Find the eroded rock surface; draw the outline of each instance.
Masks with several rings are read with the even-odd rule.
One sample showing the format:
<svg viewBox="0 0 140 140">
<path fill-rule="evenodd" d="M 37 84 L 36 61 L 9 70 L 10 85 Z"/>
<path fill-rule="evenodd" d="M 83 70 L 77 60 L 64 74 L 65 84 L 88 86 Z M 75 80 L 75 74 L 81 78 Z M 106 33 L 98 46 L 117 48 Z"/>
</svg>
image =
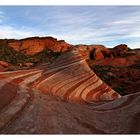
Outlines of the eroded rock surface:
<svg viewBox="0 0 140 140">
<path fill-rule="evenodd" d="M 54 63 L 49 66 L 42 65 L 42 66 L 33 69 L 27 70 L 21 70 L 17 71 L 0 73 L 0 133 L 3 134 L 117 134 L 140 133 L 140 125 L 139 121 L 140 117 L 140 93 L 130 95 L 121 97 L 118 93 L 113 90 L 100 79 L 88 66 L 85 60 L 76 49 L 71 51 L 72 52 L 68 52 L 59 57 Z"/>
<path fill-rule="evenodd" d="M 50 37 L 33 37 L 31 38 L 27 38 L 19 40 L 8 40 L 8 46 L 12 47 L 13 48 L 17 51 L 19 51 L 27 55 L 34 55 L 47 49 L 51 50 L 55 52 L 61 52 L 65 51 L 69 49 L 71 45 L 67 43 L 63 40 L 57 40 L 56 38 Z"/>
</svg>

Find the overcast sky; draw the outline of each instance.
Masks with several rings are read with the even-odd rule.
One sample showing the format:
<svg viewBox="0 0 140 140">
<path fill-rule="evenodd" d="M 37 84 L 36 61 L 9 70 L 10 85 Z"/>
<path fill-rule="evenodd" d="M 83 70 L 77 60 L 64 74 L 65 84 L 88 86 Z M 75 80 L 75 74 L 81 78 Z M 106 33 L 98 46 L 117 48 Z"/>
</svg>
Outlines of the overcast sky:
<svg viewBox="0 0 140 140">
<path fill-rule="evenodd" d="M 132 48 L 140 48 L 140 6 L 0 6 L 0 38 L 23 38 L 33 36 L 51 36 L 55 37 L 59 39 L 63 39 L 67 42 L 73 44 L 103 44 L 112 47 L 118 44 L 123 43 L 128 44 Z"/>
</svg>

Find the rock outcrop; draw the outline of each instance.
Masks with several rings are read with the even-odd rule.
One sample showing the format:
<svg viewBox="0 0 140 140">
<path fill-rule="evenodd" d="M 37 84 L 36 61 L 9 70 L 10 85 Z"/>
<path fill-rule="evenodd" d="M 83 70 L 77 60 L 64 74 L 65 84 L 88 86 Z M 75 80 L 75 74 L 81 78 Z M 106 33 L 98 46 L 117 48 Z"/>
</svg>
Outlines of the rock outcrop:
<svg viewBox="0 0 140 140">
<path fill-rule="evenodd" d="M 77 46 L 73 46 L 77 48 L 82 55 L 82 57 L 83 55 L 85 59 L 91 59 L 98 60 L 106 58 L 105 57 L 103 53 L 104 52 L 108 52 L 108 50 L 105 46 L 101 45 L 75 45 Z"/>
<path fill-rule="evenodd" d="M 47 49 L 51 50 L 55 52 L 63 52 L 69 49 L 71 45 L 67 43 L 63 40 L 57 40 L 56 38 L 50 37 L 34 37 L 30 38 L 27 38 L 19 40 L 8 40 L 8 46 L 12 47 L 13 48 L 17 51 L 19 51 L 27 55 L 34 55 Z"/>
<path fill-rule="evenodd" d="M 73 51 L 66 53 L 59 58 L 49 67 L 48 71 L 44 72 L 39 80 L 35 86 L 37 89 L 45 93 L 51 93 L 56 96 L 60 97 L 65 100 L 71 101 L 82 102 L 105 101 L 103 100 L 112 100 L 119 97 L 119 94 L 114 91 L 102 81 L 98 78 L 96 74 L 90 69 L 86 62 L 77 50 L 73 50 Z"/>
<path fill-rule="evenodd" d="M 122 44 L 118 45 L 111 49 L 112 48 L 106 48 L 105 46 L 101 45 L 80 45 L 74 46 L 79 49 L 80 53 L 84 56 L 85 56 L 86 59 L 89 59 L 98 60 L 96 61 L 108 58 L 122 57 L 126 55 L 127 54 L 129 49 L 127 45 L 125 44 Z"/>
<path fill-rule="evenodd" d="M 8 39 L 0 39 L 0 46 L 7 46 L 7 49 L 11 50 L 6 53 L 12 52 L 14 51 L 10 49 L 14 49 L 21 59 L 21 56 L 20 54 L 27 56 L 27 55 L 32 56 L 45 52 L 46 50 L 50 50 L 54 52 L 59 52 L 59 53 L 71 50 L 73 48 L 77 48 L 81 54 L 86 60 L 90 60 L 90 64 L 93 65 L 93 64 L 104 65 L 108 65 L 110 62 L 110 65 L 115 66 L 128 66 L 134 64 L 140 57 L 136 57 L 139 56 L 140 56 L 140 55 L 135 55 L 136 52 L 138 52 L 138 49 L 137 51 L 129 49 L 129 48 L 126 44 L 122 44 L 118 45 L 113 48 L 107 48 L 103 45 L 75 45 L 71 45 L 67 43 L 63 40 L 57 40 L 56 38 L 50 37 L 29 37 L 31 38 L 20 39 L 22 40 Z M 32 61 L 27 61 L 24 63 L 36 62 L 40 61 L 34 57 Z M 4 54 L 5 56 L 5 53 L 3 53 L 3 48 L 1 51 L 1 56 L 2 58 Z M 12 57 L 9 56 L 11 61 L 13 62 Z M 19 55 L 17 52 L 18 52 L 20 53 Z"/>
<path fill-rule="evenodd" d="M 33 55 L 45 49 L 50 49 L 57 52 L 64 52 L 51 64 L 45 64 L 26 70 L 21 70 L 4 72 L 0 72 L 0 133 L 3 134 L 140 134 L 140 126 L 139 121 L 140 117 L 140 92 L 139 92 L 121 97 L 119 93 L 114 90 L 104 82 L 91 70 L 86 61 L 89 58 L 99 62 L 104 60 L 115 59 L 119 56 L 123 57 L 128 51 L 126 46 L 122 45 L 115 47 L 113 51 L 101 45 L 83 46 L 75 46 L 75 48 L 71 48 L 71 46 L 63 41 L 58 41 L 52 38 L 42 38 L 42 42 L 40 38 L 30 38 L 32 39 L 14 40 L 7 41 L 15 50 L 24 52 L 27 55 Z M 25 63 L 26 66 L 32 67 L 32 63 Z M 2 67 L 7 67 L 8 65 L 2 62 Z M 108 76 L 113 76 L 110 72 Z"/>
<path fill-rule="evenodd" d="M 27 70 L 22 70 L 10 72 L 1 72 L 0 75 L 0 133 L 3 134 L 121 134 L 140 133 L 139 117 L 140 111 L 140 93 L 132 94 L 127 96 L 121 97 L 118 93 L 113 90 L 101 80 L 99 78 L 88 66 L 86 62 L 76 49 L 69 52 L 65 53 L 57 59 L 54 63 L 49 66 L 42 65 L 42 66 L 33 69 Z"/>
<path fill-rule="evenodd" d="M 120 66 L 129 66 L 134 64 L 140 59 L 140 55 L 139 50 L 132 50 L 125 44 L 122 44 L 118 45 L 113 48 L 106 48 L 105 46 L 101 45 L 79 45 L 73 46 L 78 49 L 81 55 L 87 60 L 88 60 L 89 65 L 91 66 L 95 64 L 96 65 L 103 65 Z"/>
<path fill-rule="evenodd" d="M 127 45 L 125 44 L 121 44 L 116 46 L 112 49 L 112 53 L 114 57 L 117 56 L 123 56 L 127 53 L 129 49 Z"/>
<path fill-rule="evenodd" d="M 116 99 L 121 96 L 113 90 L 111 88 L 98 78 L 96 74 L 92 71 L 91 71 L 86 62 L 76 49 L 72 51 L 65 53 L 52 64 L 46 68 L 44 66 L 36 69 L 26 70 L 22 70 L 10 72 L 0 73 L 0 94 L 0 129 L 3 133 L 8 131 L 9 133 L 13 131 L 8 124 L 12 124 L 13 126 L 13 121 L 11 122 L 15 117 L 17 119 L 18 114 L 23 110 L 31 99 L 35 90 L 37 93 L 37 97 L 40 92 L 40 97 L 43 93 L 46 95 L 57 97 L 59 99 L 63 100 L 67 102 L 86 103 L 91 103 L 103 101 L 108 101 Z M 27 128 L 22 127 L 23 131 Z M 51 133 L 55 133 L 52 131 L 50 130 Z M 40 133 L 39 131 L 36 133 Z M 41 115 L 40 118 L 41 120 Z M 15 127 L 16 129 L 16 124 Z M 46 132 L 47 133 L 50 131 Z"/>
<path fill-rule="evenodd" d="M 6 62 L 2 61 L 0 61 L 0 72 L 3 72 L 7 70 L 10 65 Z"/>
</svg>

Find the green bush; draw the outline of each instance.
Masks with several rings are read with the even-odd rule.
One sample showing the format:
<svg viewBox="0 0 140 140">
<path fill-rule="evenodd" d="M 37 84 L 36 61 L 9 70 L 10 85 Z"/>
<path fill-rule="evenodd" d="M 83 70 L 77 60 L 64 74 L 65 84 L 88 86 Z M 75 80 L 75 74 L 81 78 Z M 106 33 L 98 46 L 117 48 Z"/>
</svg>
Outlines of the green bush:
<svg viewBox="0 0 140 140">
<path fill-rule="evenodd" d="M 121 95 L 123 96 L 126 95 L 125 89 L 123 85 L 120 85 L 114 88 L 113 89 Z"/>
<path fill-rule="evenodd" d="M 15 51 L 15 50 L 7 45 L 6 41 L 2 41 L 4 42 L 0 44 L 0 60 L 10 63 L 14 65 L 16 65 L 16 64 L 24 62 L 24 60 L 28 57 L 26 56 L 20 52 Z"/>
<path fill-rule="evenodd" d="M 20 63 L 33 62 L 31 63 L 37 62 L 35 63 L 45 62 L 50 63 L 57 58 L 60 54 L 59 52 L 54 52 L 50 50 L 46 50 L 39 53 L 33 56 L 27 56 L 21 52 L 18 52 L 13 49 L 13 48 L 8 46 L 7 44 L 7 40 L 6 39 L 4 40 L 0 40 L 0 60 L 7 62 L 11 64 L 16 65 Z"/>
<path fill-rule="evenodd" d="M 45 50 L 33 56 L 27 58 L 31 60 L 31 61 L 35 59 L 38 60 L 39 63 L 42 62 L 40 63 L 45 62 L 50 63 L 54 61 L 60 54 L 60 52 L 54 52 L 50 50 Z"/>
</svg>

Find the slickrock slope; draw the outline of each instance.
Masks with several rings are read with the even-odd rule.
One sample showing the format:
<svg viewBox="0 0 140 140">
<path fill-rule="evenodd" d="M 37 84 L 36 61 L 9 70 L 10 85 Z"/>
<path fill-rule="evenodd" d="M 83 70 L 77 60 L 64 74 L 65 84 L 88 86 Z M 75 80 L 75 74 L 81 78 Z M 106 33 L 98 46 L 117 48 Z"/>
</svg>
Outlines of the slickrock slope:
<svg viewBox="0 0 140 140">
<path fill-rule="evenodd" d="M 99 79 L 93 71 L 91 71 L 86 62 L 76 49 L 69 52 L 65 53 L 57 59 L 54 63 L 49 66 L 43 66 L 37 67 L 33 69 L 27 70 L 22 70 L 11 72 L 0 73 L 0 133 L 3 134 L 72 134 L 101 134 L 108 133 L 106 134 L 127 133 L 140 133 L 140 126 L 139 122 L 140 116 L 140 93 L 134 94 L 127 96 L 122 97 L 108 86 L 104 82 Z"/>
<path fill-rule="evenodd" d="M 43 73 L 41 78 L 37 82 L 36 88 L 46 93 L 51 93 L 55 95 L 60 97 L 65 100 L 76 101 L 83 101 L 88 102 L 106 100 L 111 100 L 119 97 L 119 94 L 114 91 L 98 78 L 94 72 L 90 69 L 85 60 L 79 53 L 77 50 L 73 50 L 73 51 L 66 53 L 55 61 L 49 68 L 46 72 Z"/>
</svg>

